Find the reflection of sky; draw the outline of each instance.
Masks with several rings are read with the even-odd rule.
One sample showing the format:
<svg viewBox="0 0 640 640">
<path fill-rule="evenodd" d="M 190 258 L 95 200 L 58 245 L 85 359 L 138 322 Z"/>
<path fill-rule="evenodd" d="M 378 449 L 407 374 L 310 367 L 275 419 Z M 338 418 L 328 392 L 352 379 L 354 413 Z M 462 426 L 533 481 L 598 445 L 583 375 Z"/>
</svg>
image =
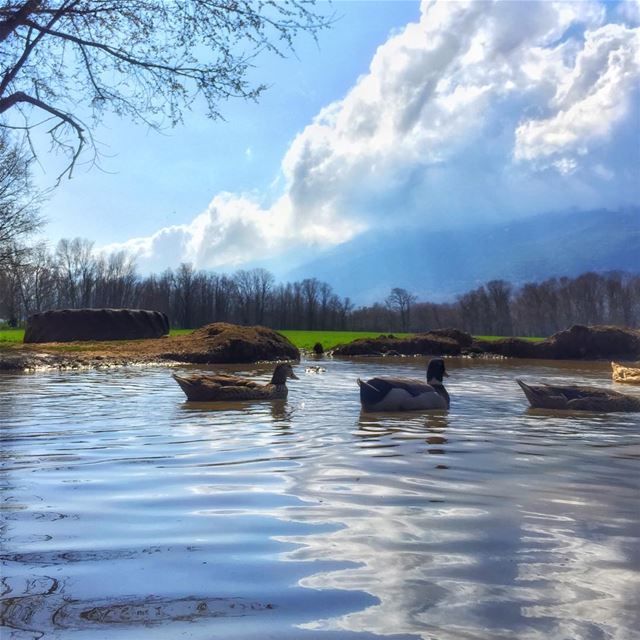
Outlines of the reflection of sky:
<svg viewBox="0 0 640 640">
<path fill-rule="evenodd" d="M 351 432 L 357 456 L 329 454 L 305 461 L 288 491 L 321 503 L 310 509 L 295 510 L 306 521 L 340 520 L 345 528 L 329 533 L 286 539 L 302 546 L 286 554 L 288 560 L 334 559 L 358 564 L 354 567 L 305 577 L 300 583 L 307 588 L 365 590 L 379 599 L 379 604 L 336 618 L 320 619 L 302 626 L 307 629 L 374 630 L 379 634 L 409 633 L 442 639 L 473 638 L 577 638 L 622 637 L 637 624 L 638 563 L 627 565 L 631 544 L 638 543 L 636 503 L 629 477 L 609 465 L 617 450 L 626 451 L 628 417 L 621 417 L 622 431 L 593 432 L 603 426 L 601 415 L 567 423 L 562 417 L 547 417 L 551 429 L 543 435 L 526 429 L 539 427 L 536 418 L 503 403 L 510 379 L 497 385 L 498 369 L 464 387 L 468 407 L 458 400 L 449 417 L 425 422 L 424 417 L 362 416 Z M 424 457 L 436 447 L 445 465 Z"/>
<path fill-rule="evenodd" d="M 638 444 L 637 416 L 541 416 L 528 413 L 514 376 L 594 382 L 604 376 L 605 366 L 519 363 L 451 361 L 448 384 L 453 406 L 448 414 L 368 415 L 360 412 L 355 379 L 379 371 L 381 363 L 325 360 L 327 371 L 292 382 L 286 405 L 261 404 L 213 409 L 187 404 L 166 370 L 0 377 L 0 419 L 3 423 L 3 488 L 8 494 L 5 556 L 10 593 L 34 608 L 34 620 L 46 621 L 58 608 L 92 640 L 104 627 L 92 629 L 78 619 L 82 611 L 95 609 L 116 617 L 135 605 L 145 616 L 162 615 L 164 637 L 263 639 L 265 630 L 288 640 L 339 640 L 396 635 L 406 638 L 470 639 L 607 638 L 626 640 L 639 624 Z M 217 597 L 245 598 L 258 605 L 250 620 L 214 623 L 199 609 L 222 607 Z M 423 362 L 386 360 L 386 372 L 423 377 Z M 136 627 L 135 638 L 157 637 L 158 628 Z M 43 600 L 53 575 L 58 586 Z M 267 377 L 266 368 L 249 371 Z"/>
</svg>

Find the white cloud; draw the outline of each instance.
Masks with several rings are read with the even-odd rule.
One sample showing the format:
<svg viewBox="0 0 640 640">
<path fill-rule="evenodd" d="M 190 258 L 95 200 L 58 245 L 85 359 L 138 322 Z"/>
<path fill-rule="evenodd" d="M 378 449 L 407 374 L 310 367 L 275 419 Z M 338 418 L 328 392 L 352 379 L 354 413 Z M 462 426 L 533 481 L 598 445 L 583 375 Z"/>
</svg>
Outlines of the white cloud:
<svg viewBox="0 0 640 640">
<path fill-rule="evenodd" d="M 613 206 L 638 195 L 628 171 L 617 181 L 611 148 L 617 132 L 637 111 L 636 94 L 640 65 L 639 28 L 631 26 L 632 5 L 619 10 L 616 16 L 629 24 L 608 24 L 604 5 L 597 2 L 451 2 L 425 1 L 419 22 L 410 24 L 377 49 L 368 73 L 359 78 L 344 98 L 327 106 L 294 140 L 282 161 L 283 193 L 271 206 L 260 206 L 257 198 L 226 193 L 215 196 L 208 208 L 189 224 L 163 229 L 150 237 L 132 240 L 115 248 L 134 249 L 148 265 L 174 264 L 180 260 L 192 261 L 197 267 L 231 266 L 278 256 L 296 247 L 320 247 L 343 242 L 370 226 L 401 223 L 426 226 L 468 223 L 470 215 L 512 216 L 569 206 Z M 608 190 L 592 186 L 594 174 Z M 613 193 L 623 201 L 610 202 Z"/>
<path fill-rule="evenodd" d="M 532 119 L 522 123 L 516 131 L 515 157 L 519 160 L 531 160 L 555 158 L 554 165 L 578 164 L 580 156 L 586 156 L 593 144 L 610 135 L 612 130 L 636 105 L 632 105 L 633 88 L 637 85 L 640 68 L 640 34 L 637 29 L 630 29 L 620 25 L 609 24 L 586 34 L 584 48 L 577 57 L 574 67 L 567 72 L 559 82 L 556 94 L 549 104 L 553 112 L 546 118 Z"/>
<path fill-rule="evenodd" d="M 190 262 L 198 267 L 234 267 L 249 262 L 277 257 L 286 247 L 298 242 L 311 247 L 327 246 L 335 242 L 335 233 L 340 238 L 348 239 L 361 230 L 354 222 L 335 220 L 330 227 L 310 220 L 302 226 L 295 219 L 289 197 L 285 195 L 269 208 L 262 208 L 250 197 L 229 193 L 221 193 L 212 200 L 207 209 L 195 218 L 191 223 L 164 228 L 149 237 L 136 238 L 121 244 L 113 244 L 102 249 L 108 251 L 124 249 L 136 255 L 141 264 L 150 269 L 158 269 L 184 262 Z"/>
</svg>

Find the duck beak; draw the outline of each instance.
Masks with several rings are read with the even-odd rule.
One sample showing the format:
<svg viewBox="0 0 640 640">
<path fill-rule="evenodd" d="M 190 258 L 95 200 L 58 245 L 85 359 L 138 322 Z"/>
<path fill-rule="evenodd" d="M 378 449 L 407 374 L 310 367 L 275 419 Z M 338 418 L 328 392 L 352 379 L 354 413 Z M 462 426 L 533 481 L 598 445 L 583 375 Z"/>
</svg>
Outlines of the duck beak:
<svg viewBox="0 0 640 640">
<path fill-rule="evenodd" d="M 289 378 L 297 380 L 299 380 L 299 377 L 292 371 L 289 376 Z"/>
</svg>

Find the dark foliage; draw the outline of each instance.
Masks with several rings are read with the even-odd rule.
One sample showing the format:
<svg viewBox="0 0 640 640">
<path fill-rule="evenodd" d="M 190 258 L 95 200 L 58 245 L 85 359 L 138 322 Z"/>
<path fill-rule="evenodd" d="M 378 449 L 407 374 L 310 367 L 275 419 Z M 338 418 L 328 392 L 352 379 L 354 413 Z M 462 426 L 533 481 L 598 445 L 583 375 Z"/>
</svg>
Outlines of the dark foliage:
<svg viewBox="0 0 640 640">
<path fill-rule="evenodd" d="M 450 331 L 451 326 L 475 335 L 547 336 L 575 324 L 640 327 L 640 276 L 616 272 L 603 274 L 587 273 L 574 278 L 555 278 L 536 283 L 528 283 L 517 290 L 504 281 L 492 281 L 447 303 L 411 302 L 409 317 L 386 303 L 356 308 L 348 298 L 340 298 L 329 284 L 313 279 L 277 284 L 272 274 L 264 269 L 241 270 L 231 275 L 196 270 L 184 263 L 177 269 L 142 277 L 136 273 L 134 261 L 123 253 L 101 256 L 94 254 L 92 243 L 81 239 L 61 240 L 54 254 L 43 247 L 35 247 L 26 263 L 0 271 L 0 318 L 21 320 L 34 312 L 65 308 L 134 308 L 151 309 L 167 313 L 174 327 L 193 328 L 213 322 L 229 322 L 247 325 L 262 325 L 282 329 L 355 330 L 388 332 L 406 329 L 412 332 L 436 331 L 436 336 L 458 340 L 462 334 Z"/>
</svg>

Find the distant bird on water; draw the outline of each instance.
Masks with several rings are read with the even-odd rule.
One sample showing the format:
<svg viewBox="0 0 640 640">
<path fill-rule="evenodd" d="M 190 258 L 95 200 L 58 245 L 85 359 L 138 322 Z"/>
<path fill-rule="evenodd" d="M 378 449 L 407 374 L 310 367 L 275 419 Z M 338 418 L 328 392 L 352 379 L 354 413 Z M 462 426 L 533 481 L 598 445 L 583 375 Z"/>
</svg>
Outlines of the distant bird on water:
<svg viewBox="0 0 640 640">
<path fill-rule="evenodd" d="M 450 398 L 443 384 L 443 377 L 448 375 L 445 369 L 445 364 L 443 358 L 434 358 L 428 364 L 426 376 L 426 383 L 420 380 L 391 377 L 376 377 L 365 381 L 358 379 L 362 407 L 368 411 L 408 411 L 415 410 L 448 409 L 450 405 Z"/>
<path fill-rule="evenodd" d="M 202 374 L 185 377 L 176 375 L 173 376 L 190 401 L 226 401 L 286 399 L 288 392 L 286 382 L 288 378 L 298 379 L 289 363 L 280 363 L 275 367 L 271 381 L 267 384 L 261 384 L 249 379 L 226 374 L 212 375 Z"/>
</svg>

